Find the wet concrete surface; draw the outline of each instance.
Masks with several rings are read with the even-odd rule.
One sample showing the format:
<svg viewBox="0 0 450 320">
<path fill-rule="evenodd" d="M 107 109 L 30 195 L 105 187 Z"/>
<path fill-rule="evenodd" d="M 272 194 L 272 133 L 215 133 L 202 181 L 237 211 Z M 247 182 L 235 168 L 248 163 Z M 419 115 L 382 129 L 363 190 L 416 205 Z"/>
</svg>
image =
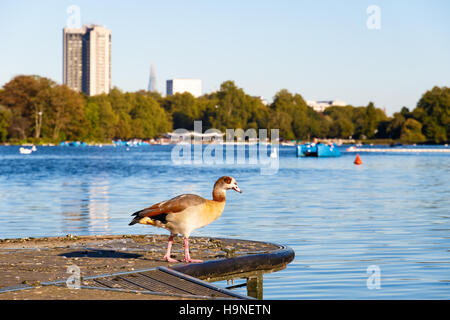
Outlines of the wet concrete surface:
<svg viewBox="0 0 450 320">
<path fill-rule="evenodd" d="M 63 287 L 43 287 L 40 283 L 61 280 L 67 280 L 71 275 L 68 271 L 68 267 L 75 265 L 80 269 L 81 277 L 91 276 L 143 269 L 161 266 L 174 266 L 162 259 L 167 246 L 168 235 L 123 235 L 101 236 L 73 236 L 69 235 L 65 237 L 10 239 L 0 239 L 0 290 L 5 287 L 21 285 L 32 285 L 33 289 L 10 292 L 0 293 L 0 299 L 167 299 L 171 297 L 131 293 L 104 292 L 94 294 L 98 290 L 80 289 L 76 290 Z M 210 260 L 228 258 L 257 253 L 268 252 L 278 249 L 276 245 L 267 243 L 232 239 L 198 238 L 192 237 L 190 243 L 191 257 L 195 259 Z M 181 261 L 184 256 L 183 239 L 177 236 L 172 251 L 172 257 Z"/>
</svg>

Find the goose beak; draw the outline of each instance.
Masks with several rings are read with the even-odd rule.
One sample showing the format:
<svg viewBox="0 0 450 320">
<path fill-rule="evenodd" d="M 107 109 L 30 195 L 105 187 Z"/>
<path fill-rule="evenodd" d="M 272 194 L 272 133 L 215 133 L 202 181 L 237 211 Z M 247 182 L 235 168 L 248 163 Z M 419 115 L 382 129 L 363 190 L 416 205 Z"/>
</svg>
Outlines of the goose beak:
<svg viewBox="0 0 450 320">
<path fill-rule="evenodd" d="M 240 189 L 236 184 L 232 189 L 236 191 L 237 192 L 242 193 L 241 189 Z"/>
</svg>

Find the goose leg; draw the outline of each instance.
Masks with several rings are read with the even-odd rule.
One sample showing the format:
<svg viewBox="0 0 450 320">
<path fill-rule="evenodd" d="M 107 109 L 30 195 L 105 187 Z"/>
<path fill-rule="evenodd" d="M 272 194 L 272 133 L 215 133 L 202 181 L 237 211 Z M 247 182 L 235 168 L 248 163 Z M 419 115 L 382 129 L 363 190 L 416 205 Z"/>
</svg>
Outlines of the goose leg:
<svg viewBox="0 0 450 320">
<path fill-rule="evenodd" d="M 164 259 L 169 262 L 173 263 L 175 262 L 179 262 L 179 260 L 174 259 L 170 257 L 172 245 L 173 245 L 173 240 L 174 236 L 172 235 L 170 235 L 168 243 L 168 245 L 166 253 L 164 256 Z"/>
<path fill-rule="evenodd" d="M 189 251 L 189 238 L 185 237 L 184 239 L 185 255 L 185 262 L 190 263 L 199 263 L 203 262 L 203 260 L 191 259 Z"/>
</svg>

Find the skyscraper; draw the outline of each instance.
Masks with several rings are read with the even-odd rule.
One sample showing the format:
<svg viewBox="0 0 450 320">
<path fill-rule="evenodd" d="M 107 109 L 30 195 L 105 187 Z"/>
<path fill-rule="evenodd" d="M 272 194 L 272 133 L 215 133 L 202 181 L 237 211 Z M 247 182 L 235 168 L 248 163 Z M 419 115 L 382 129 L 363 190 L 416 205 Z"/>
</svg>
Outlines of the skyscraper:
<svg viewBox="0 0 450 320">
<path fill-rule="evenodd" d="M 83 37 L 84 33 L 83 29 L 74 29 L 64 28 L 63 37 L 63 83 L 65 84 L 74 90 L 78 91 L 82 91 L 83 71 Z"/>
<path fill-rule="evenodd" d="M 157 91 L 156 86 L 156 78 L 154 66 L 152 63 L 150 71 L 150 75 L 148 87 L 148 91 L 152 92 L 156 92 Z"/>
<path fill-rule="evenodd" d="M 102 26 L 94 25 L 88 25 L 78 29 L 68 28 L 64 28 L 63 33 L 63 82 L 71 88 L 77 91 L 81 91 L 90 96 L 105 93 L 109 93 L 111 84 L 111 31 Z"/>
</svg>

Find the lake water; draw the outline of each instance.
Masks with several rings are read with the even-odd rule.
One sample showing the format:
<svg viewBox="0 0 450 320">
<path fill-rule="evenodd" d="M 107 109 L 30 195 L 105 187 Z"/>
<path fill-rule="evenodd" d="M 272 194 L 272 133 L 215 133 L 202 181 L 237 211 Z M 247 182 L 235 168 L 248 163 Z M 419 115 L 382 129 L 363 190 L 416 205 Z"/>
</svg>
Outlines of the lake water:
<svg viewBox="0 0 450 320">
<path fill-rule="evenodd" d="M 274 175 L 261 175 L 260 167 L 253 165 L 175 165 L 171 159 L 172 146 L 122 147 L 40 147 L 30 155 L 21 155 L 17 146 L 0 146 L 0 238 L 10 238 L 66 235 L 167 233 L 167 231 L 142 225 L 128 226 L 132 212 L 182 193 L 194 193 L 210 198 L 213 184 L 219 176 L 228 175 L 235 177 L 244 193 L 228 192 L 226 208 L 222 216 L 214 223 L 193 233 L 193 236 L 223 237 L 272 242 L 289 246 L 296 252 L 295 260 L 284 270 L 264 276 L 264 299 L 450 299 L 450 154 L 402 154 L 360 153 L 364 165 L 358 166 L 353 164 L 355 153 L 345 153 L 339 158 L 297 158 L 293 147 L 279 147 L 279 171 Z M 373 288 L 377 283 L 373 274 L 367 272 L 369 265 L 379 271 L 379 289 Z M 237 290 L 245 294 L 245 287 Z"/>
</svg>

